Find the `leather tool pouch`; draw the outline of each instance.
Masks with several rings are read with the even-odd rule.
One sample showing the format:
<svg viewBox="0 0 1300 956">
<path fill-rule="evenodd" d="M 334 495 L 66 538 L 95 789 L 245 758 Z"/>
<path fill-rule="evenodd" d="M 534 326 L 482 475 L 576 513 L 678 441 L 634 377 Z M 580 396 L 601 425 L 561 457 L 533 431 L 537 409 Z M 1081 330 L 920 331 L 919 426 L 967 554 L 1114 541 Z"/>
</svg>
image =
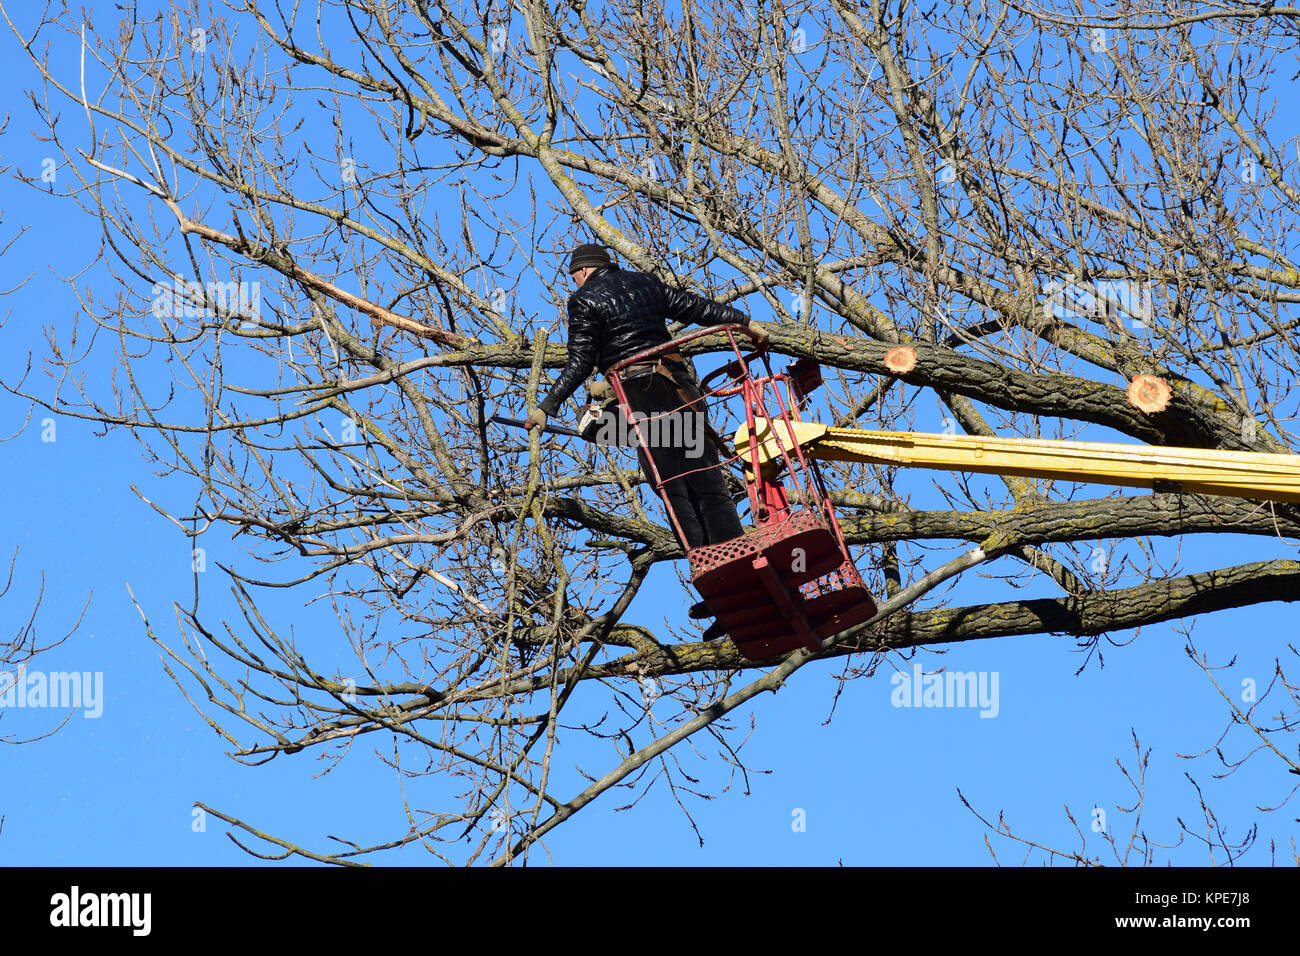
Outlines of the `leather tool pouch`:
<svg viewBox="0 0 1300 956">
<path fill-rule="evenodd" d="M 616 397 L 612 396 L 601 401 L 592 401 L 584 410 L 579 420 L 577 429 L 583 439 L 605 446 L 630 445 L 635 444 L 635 433 L 630 429 Z"/>
</svg>

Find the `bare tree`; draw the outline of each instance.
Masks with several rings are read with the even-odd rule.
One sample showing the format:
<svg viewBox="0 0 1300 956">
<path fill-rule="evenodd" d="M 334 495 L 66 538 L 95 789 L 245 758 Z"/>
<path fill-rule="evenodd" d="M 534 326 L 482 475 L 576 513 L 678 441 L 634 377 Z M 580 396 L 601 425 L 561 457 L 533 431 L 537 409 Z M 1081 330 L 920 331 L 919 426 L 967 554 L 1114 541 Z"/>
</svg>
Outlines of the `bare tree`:
<svg viewBox="0 0 1300 956">
<path fill-rule="evenodd" d="M 869 676 L 887 655 L 964 640 L 1065 633 L 1099 655 L 1109 633 L 1300 595 L 1295 507 L 1167 492 L 1133 496 L 1028 479 L 946 475 L 915 475 L 863 464 L 826 468 L 850 540 L 882 606 L 820 655 L 802 651 L 757 666 L 727 641 L 706 645 L 626 616 L 651 567 L 683 556 L 631 457 L 615 449 L 512 435 L 487 422 L 495 409 L 533 407 L 546 370 L 564 365 L 562 255 L 575 241 L 601 240 L 628 265 L 766 317 L 775 353 L 820 361 L 828 382 L 807 417 L 884 429 L 1069 438 L 1103 429 L 1145 443 L 1289 453 L 1294 443 L 1295 164 L 1270 132 L 1297 19 L 1188 1 L 1103 21 L 994 3 L 968 7 L 883 3 L 611 3 L 233 2 L 130 9 L 108 27 L 56 3 L 34 30 L 11 23 L 40 79 L 32 100 L 73 182 L 60 191 L 103 230 L 97 268 L 113 282 L 76 286 L 95 348 L 117 348 L 123 375 L 110 383 L 80 379 L 81 350 L 51 350 L 54 391 L 7 385 L 53 411 L 131 430 L 167 482 L 159 500 L 197 490 L 193 508 L 148 499 L 200 547 L 216 527 L 233 528 L 268 572 L 225 566 L 245 616 L 216 628 L 179 602 L 180 644 L 147 627 L 197 708 L 248 763 L 309 750 L 334 754 L 373 734 L 412 787 L 433 772 L 458 787 L 459 808 L 433 813 L 404 789 L 410 827 L 381 844 L 326 850 L 303 847 L 208 808 L 279 852 L 340 864 L 413 843 L 450 862 L 521 860 L 549 831 L 613 788 L 693 787 L 684 740 L 706 736 L 743 772 L 734 712 L 814 659 L 842 658 L 844 679 Z M 330 595 L 351 668 L 330 668 L 254 597 L 260 588 Z M 1171 536 L 1255 534 L 1267 556 L 1247 564 L 1183 573 Z M 615 743 L 620 755 L 577 787 L 556 771 L 560 728 L 580 701 L 579 733 Z M 977 565 L 988 571 L 987 600 L 956 608 L 937 588 Z M 1163 410 L 1142 411 L 1129 385 L 1154 380 L 1170 394 Z M 885 356 L 905 343 L 917 362 L 901 373 Z M 1018 600 L 1009 591 L 1033 581 L 1055 596 Z M 701 360 L 720 343 L 711 335 L 685 350 Z M 80 50 L 79 72 L 53 55 Z M 60 319 L 58 338 L 86 335 Z"/>
</svg>

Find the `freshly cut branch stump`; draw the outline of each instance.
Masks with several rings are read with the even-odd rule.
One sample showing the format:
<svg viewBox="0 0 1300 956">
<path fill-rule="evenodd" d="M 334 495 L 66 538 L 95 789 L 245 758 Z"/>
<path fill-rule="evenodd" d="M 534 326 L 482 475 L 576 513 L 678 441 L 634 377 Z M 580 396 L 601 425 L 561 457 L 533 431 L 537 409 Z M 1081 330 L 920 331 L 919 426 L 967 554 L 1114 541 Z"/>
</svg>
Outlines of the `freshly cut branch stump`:
<svg viewBox="0 0 1300 956">
<path fill-rule="evenodd" d="M 895 348 L 886 353 L 884 360 L 886 367 L 895 374 L 904 374 L 915 368 L 917 360 L 916 352 L 913 348 L 904 346 Z"/>
<path fill-rule="evenodd" d="M 1169 385 L 1164 379 L 1151 375 L 1144 374 L 1133 377 L 1126 391 L 1128 401 L 1136 407 L 1147 413 L 1161 412 L 1167 407 L 1172 393 Z"/>
</svg>

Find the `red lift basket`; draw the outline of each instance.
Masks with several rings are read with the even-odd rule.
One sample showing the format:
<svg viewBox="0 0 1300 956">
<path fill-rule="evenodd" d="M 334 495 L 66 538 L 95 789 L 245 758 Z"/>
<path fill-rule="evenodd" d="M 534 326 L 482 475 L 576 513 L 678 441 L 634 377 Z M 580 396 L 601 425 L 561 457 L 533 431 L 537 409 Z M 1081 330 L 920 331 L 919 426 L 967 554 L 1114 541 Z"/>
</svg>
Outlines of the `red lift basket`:
<svg viewBox="0 0 1300 956">
<path fill-rule="evenodd" d="M 822 640 L 875 615 L 877 608 L 849 554 L 816 462 L 806 458 L 796 443 L 781 438 L 792 436 L 791 420 L 798 421 L 798 399 L 822 383 L 817 363 L 801 359 L 786 373 L 772 374 L 765 349 L 742 355 L 735 333 L 748 334 L 742 325 L 728 325 L 698 330 L 620 361 L 608 371 L 609 380 L 643 448 L 647 443 L 640 421 L 632 415 L 620 374 L 633 364 L 655 359 L 700 336 L 725 332 L 736 359 L 701 380 L 702 397 L 675 410 L 702 403 L 705 412 L 709 400 L 741 395 L 749 434 L 754 436 L 756 418 L 786 425 L 767 429 L 765 442 L 750 441 L 746 473 L 754 527 L 738 538 L 686 550 L 692 582 L 741 653 L 749 659 L 764 659 L 802 647 L 819 652 Z M 653 460 L 647 455 L 651 480 L 681 541 L 686 540 Z M 779 457 L 778 467 L 759 465 L 760 445 L 771 442 L 767 457 Z M 716 467 L 725 468 L 740 457 L 729 449 L 720 449 L 722 461 Z M 760 360 L 762 373 L 756 377 L 749 366 Z M 776 386 L 783 381 L 787 387 L 784 399 Z M 792 495 L 788 495 L 781 478 L 790 484 Z"/>
</svg>

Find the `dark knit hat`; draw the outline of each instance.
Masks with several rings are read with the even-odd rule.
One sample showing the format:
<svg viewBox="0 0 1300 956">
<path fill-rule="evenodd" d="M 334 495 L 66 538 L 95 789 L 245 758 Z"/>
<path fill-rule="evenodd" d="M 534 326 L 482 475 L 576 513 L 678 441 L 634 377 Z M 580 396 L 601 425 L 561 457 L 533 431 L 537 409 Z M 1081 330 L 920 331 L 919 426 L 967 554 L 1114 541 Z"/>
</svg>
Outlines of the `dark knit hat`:
<svg viewBox="0 0 1300 956">
<path fill-rule="evenodd" d="M 605 246 L 592 243 L 586 243 L 578 246 L 572 252 L 568 271 L 571 274 L 583 268 L 590 267 L 607 267 L 613 265 L 609 252 Z"/>
</svg>

